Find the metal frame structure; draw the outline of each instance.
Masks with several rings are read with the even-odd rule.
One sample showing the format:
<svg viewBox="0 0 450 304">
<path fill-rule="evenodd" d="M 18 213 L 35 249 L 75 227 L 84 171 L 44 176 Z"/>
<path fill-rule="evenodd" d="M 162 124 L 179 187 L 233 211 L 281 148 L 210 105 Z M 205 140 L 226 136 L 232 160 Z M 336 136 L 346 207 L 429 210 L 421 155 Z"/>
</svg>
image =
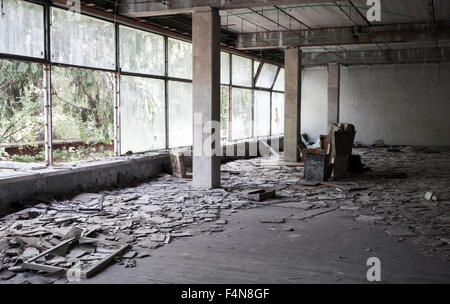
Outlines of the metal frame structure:
<svg viewBox="0 0 450 304">
<path fill-rule="evenodd" d="M 115 156 L 120 156 L 122 151 L 120 147 L 121 141 L 120 98 L 120 81 L 121 75 L 128 76 L 160 79 L 165 81 L 165 121 L 166 149 L 169 149 L 169 116 L 168 85 L 169 81 L 192 83 L 192 79 L 187 79 L 168 76 L 168 39 L 171 38 L 180 40 L 190 42 L 179 35 L 168 35 L 171 33 L 161 33 L 161 31 L 151 31 L 142 26 L 123 22 L 111 18 L 81 11 L 80 14 L 115 24 L 114 25 L 115 49 L 115 69 L 100 68 L 55 62 L 51 61 L 51 8 L 68 9 L 64 6 L 52 4 L 48 1 L 38 0 L 24 0 L 24 1 L 43 6 L 44 30 L 44 58 L 32 57 L 0 53 L 0 59 L 30 62 L 43 65 L 44 75 L 44 102 L 45 150 L 45 161 L 47 166 L 53 166 L 52 139 L 52 107 L 51 84 L 51 72 L 52 66 L 81 69 L 112 73 L 114 74 L 114 140 L 114 152 Z M 124 26 L 136 29 L 142 31 L 156 34 L 164 37 L 164 46 L 165 69 L 164 76 L 138 73 L 122 71 L 120 67 L 120 26 Z M 254 92 L 259 74 L 253 77 L 253 64 L 254 56 L 223 48 L 223 51 L 229 54 L 230 76 L 230 84 L 220 84 L 229 87 L 229 99 L 228 124 L 229 136 L 228 140 L 232 142 L 232 87 L 252 90 L 252 118 L 253 114 Z M 252 87 L 247 87 L 243 86 L 233 85 L 232 78 L 232 54 L 239 56 L 248 58 L 252 60 Z M 270 91 L 272 94 L 272 89 L 262 88 L 257 88 L 260 90 Z M 261 70 L 264 63 L 262 59 L 258 69 Z M 255 131 L 252 125 L 252 134 Z"/>
</svg>

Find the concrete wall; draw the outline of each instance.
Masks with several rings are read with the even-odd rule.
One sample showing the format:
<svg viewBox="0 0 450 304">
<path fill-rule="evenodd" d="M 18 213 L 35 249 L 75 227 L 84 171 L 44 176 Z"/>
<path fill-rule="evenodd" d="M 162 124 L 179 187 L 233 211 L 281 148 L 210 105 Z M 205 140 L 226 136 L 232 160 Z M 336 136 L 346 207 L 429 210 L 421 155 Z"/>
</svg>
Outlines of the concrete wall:
<svg viewBox="0 0 450 304">
<path fill-rule="evenodd" d="M 356 127 L 357 131 L 356 141 L 369 145 L 378 139 L 383 139 L 387 145 L 440 146 L 450 146 L 450 121 L 447 116 L 450 111 L 450 64 L 409 64 L 402 65 L 354 66 L 341 68 L 341 79 L 340 116 L 341 122 L 353 123 Z M 326 67 L 311 69 L 305 69 L 302 92 L 302 131 L 314 136 L 327 133 L 326 126 L 326 108 L 327 72 Z"/>
<path fill-rule="evenodd" d="M 328 133 L 327 126 L 327 71 L 326 67 L 320 67 L 316 68 L 312 68 L 304 69 L 302 75 L 302 87 L 301 132 L 308 134 L 311 138 L 316 139 L 321 135 Z"/>
</svg>

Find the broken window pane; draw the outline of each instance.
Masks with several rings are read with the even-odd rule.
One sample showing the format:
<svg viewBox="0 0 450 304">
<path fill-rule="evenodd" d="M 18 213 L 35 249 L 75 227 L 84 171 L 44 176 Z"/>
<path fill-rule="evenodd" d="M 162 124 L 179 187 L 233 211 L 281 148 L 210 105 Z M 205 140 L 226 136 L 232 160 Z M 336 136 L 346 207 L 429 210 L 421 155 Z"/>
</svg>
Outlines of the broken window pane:
<svg viewBox="0 0 450 304">
<path fill-rule="evenodd" d="M 169 146 L 170 148 L 186 146 L 191 146 L 193 142 L 193 123 L 192 100 L 192 83 L 188 83 L 172 81 L 169 81 L 168 87 L 169 115 Z"/>
<path fill-rule="evenodd" d="M 225 52 L 221 52 L 221 84 L 230 84 L 230 54 Z"/>
<path fill-rule="evenodd" d="M 115 69 L 115 35 L 114 24 L 98 19 L 52 7 L 51 10 L 51 54 L 53 62 L 70 64 L 98 68 L 111 69 Z"/>
<path fill-rule="evenodd" d="M 54 162 L 74 161 L 109 156 L 113 155 L 114 122 L 113 99 L 113 89 L 114 77 L 112 73 L 73 68 L 65 68 L 52 66 L 52 96 L 53 152 Z"/>
<path fill-rule="evenodd" d="M 225 142 L 228 138 L 228 132 L 229 110 L 229 86 L 226 86 L 222 85 L 221 88 L 221 96 L 220 111 L 221 115 L 220 119 L 221 119 L 220 123 L 221 129 L 221 140 Z"/>
<path fill-rule="evenodd" d="M 119 35 L 120 39 L 120 66 L 122 71 L 138 73 L 144 74 L 161 75 L 161 76 L 165 74 L 164 36 L 162 36 L 124 26 L 120 26 L 120 31 Z"/>
<path fill-rule="evenodd" d="M 250 59 L 235 55 L 232 55 L 232 81 L 233 85 L 236 85 L 250 87 L 252 86 L 252 60 Z"/>
<path fill-rule="evenodd" d="M 252 90 L 248 89 L 233 88 L 232 91 L 232 138 L 233 140 L 249 138 L 252 136 Z"/>
<path fill-rule="evenodd" d="M 254 136 L 266 136 L 270 135 L 270 92 L 266 91 L 259 91 L 255 90 L 254 93 Z"/>
<path fill-rule="evenodd" d="M 192 47 L 191 43 L 186 42 L 170 38 L 168 40 L 168 75 L 171 77 L 187 79 L 192 79 Z"/>
<path fill-rule="evenodd" d="M 272 126 L 272 135 L 275 135 L 284 134 L 284 94 L 282 93 L 274 93 L 276 92 L 272 93 L 272 118 L 271 122 Z"/>
<path fill-rule="evenodd" d="M 281 68 L 274 86 L 273 89 L 273 90 L 280 91 L 285 91 L 285 72 L 284 68 Z"/>
<path fill-rule="evenodd" d="M 33 57 L 44 58 L 44 27 L 43 6 L 23 1 L 9 0 L 1 0 L 2 8 L 0 15 L 0 53 L 7 53 L 16 55 Z"/>
<path fill-rule="evenodd" d="M 257 87 L 266 88 L 271 88 L 275 80 L 276 74 L 278 70 L 277 66 L 265 63 L 262 68 L 257 81 L 256 85 Z"/>
<path fill-rule="evenodd" d="M 0 160 L 27 162 L 37 162 L 44 161 L 44 123 L 43 90 L 43 70 L 42 66 L 34 63 L 18 62 L 5 60 L 0 60 Z"/>
<path fill-rule="evenodd" d="M 125 154 L 129 152 L 135 153 L 144 152 L 152 150 L 163 149 L 166 147 L 165 117 L 165 85 L 164 80 L 149 78 L 126 76 L 121 76 L 120 84 L 121 88 L 120 112 L 121 132 L 121 153 Z"/>
</svg>

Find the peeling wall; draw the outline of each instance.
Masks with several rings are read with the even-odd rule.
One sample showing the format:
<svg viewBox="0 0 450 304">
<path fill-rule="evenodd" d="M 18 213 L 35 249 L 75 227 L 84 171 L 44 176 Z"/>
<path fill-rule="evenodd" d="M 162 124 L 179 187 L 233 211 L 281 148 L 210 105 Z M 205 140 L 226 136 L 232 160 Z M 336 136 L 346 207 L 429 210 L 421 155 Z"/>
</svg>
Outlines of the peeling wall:
<svg viewBox="0 0 450 304">
<path fill-rule="evenodd" d="M 383 139 L 387 145 L 440 146 L 450 146 L 450 121 L 448 117 L 450 110 L 450 64 L 408 64 L 402 65 L 355 66 L 341 67 L 340 121 L 355 124 L 357 131 L 356 141 L 369 145 L 378 139 Z M 317 137 L 319 132 L 326 134 L 327 100 L 327 72 L 326 67 L 312 69 L 305 69 L 304 74 L 302 93 L 302 131 Z"/>
</svg>

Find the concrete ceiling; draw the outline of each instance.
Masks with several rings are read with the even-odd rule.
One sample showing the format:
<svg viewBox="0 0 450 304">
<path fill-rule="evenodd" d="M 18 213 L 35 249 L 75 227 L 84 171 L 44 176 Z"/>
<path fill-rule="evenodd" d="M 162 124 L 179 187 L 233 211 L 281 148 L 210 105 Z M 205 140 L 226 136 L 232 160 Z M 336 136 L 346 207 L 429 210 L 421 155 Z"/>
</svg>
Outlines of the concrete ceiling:
<svg viewBox="0 0 450 304">
<path fill-rule="evenodd" d="M 366 0 L 337 1 L 305 0 L 280 1 L 274 0 L 258 0 L 257 3 L 276 3 L 280 5 L 256 6 L 244 8 L 230 8 L 220 10 L 222 29 L 222 44 L 234 47 L 238 46 L 237 40 L 242 33 L 246 33 L 282 31 L 293 33 L 305 30 L 328 29 L 359 26 L 368 27 L 375 27 L 380 25 L 421 23 L 432 24 L 436 22 L 450 22 L 450 0 L 381 0 L 381 22 L 368 22 L 366 15 L 369 8 L 366 4 Z M 353 50 L 383 50 L 449 47 L 450 38 L 441 40 L 433 39 L 425 41 L 402 41 L 398 43 L 382 43 L 360 44 L 330 45 L 303 47 L 305 52 L 325 52 Z M 191 15 L 187 13 L 170 15 L 166 9 L 163 16 L 140 17 L 136 19 L 143 23 L 161 27 L 172 32 L 188 36 L 192 34 Z M 152 5 L 180 5 L 189 6 L 189 3 L 208 3 L 208 0 L 191 0 L 184 2 L 177 0 L 152 1 L 140 0 L 119 0 L 117 8 L 115 0 L 87 0 L 84 4 L 92 5 L 104 10 L 121 13 L 134 2 Z M 246 52 L 260 57 L 282 63 L 284 59 L 284 50 L 276 47 L 272 49 L 248 49 Z M 240 3 L 215 0 L 210 0 L 210 3 Z M 434 14 L 430 13 L 430 3 L 434 3 Z"/>
</svg>

